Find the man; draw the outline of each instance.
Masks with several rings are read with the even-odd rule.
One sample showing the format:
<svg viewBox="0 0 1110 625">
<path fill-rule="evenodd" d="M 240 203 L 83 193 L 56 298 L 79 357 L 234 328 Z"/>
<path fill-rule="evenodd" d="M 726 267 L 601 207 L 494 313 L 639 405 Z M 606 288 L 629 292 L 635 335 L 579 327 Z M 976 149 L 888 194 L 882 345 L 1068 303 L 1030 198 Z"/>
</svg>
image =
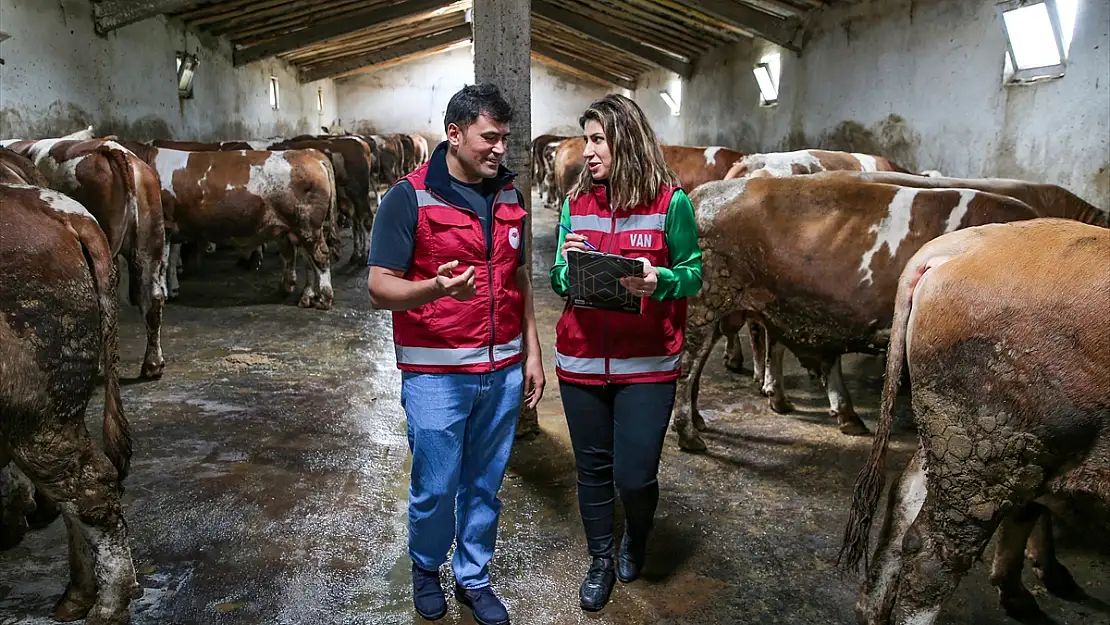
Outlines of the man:
<svg viewBox="0 0 1110 625">
<path fill-rule="evenodd" d="M 490 586 L 488 564 L 493 555 L 501 503 L 497 497 L 509 457 L 522 398 L 530 409 L 538 403 L 545 384 L 523 236 L 525 213 L 522 195 L 512 187 L 514 174 L 501 165 L 513 111 L 494 85 L 469 85 L 451 98 L 444 119 L 448 140 L 437 147 L 428 162 L 396 183 L 382 199 L 371 234 L 369 294 L 374 307 L 392 310 L 398 368 L 402 370 L 401 404 L 405 411 L 412 464 L 409 498 L 409 540 L 415 610 L 428 621 L 443 617 L 448 607 L 437 575 L 454 538 L 456 546 L 452 566 L 456 580 L 455 598 L 472 609 L 480 625 L 508 624 L 508 612 Z"/>
</svg>

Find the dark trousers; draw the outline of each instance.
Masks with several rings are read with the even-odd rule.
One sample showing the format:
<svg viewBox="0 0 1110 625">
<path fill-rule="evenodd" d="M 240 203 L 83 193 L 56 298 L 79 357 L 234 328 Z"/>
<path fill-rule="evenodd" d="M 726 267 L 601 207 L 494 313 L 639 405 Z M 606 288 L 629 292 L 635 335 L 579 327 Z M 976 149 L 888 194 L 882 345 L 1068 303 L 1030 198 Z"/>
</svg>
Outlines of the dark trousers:
<svg viewBox="0 0 1110 625">
<path fill-rule="evenodd" d="M 612 556 L 614 552 L 613 526 L 614 486 L 620 495 L 625 514 L 627 531 L 633 540 L 645 540 L 652 526 L 659 493 L 657 474 L 662 447 L 675 399 L 676 386 L 675 382 L 595 386 L 580 385 L 560 381 L 560 391 L 576 460 L 579 507 L 591 556 Z"/>
</svg>

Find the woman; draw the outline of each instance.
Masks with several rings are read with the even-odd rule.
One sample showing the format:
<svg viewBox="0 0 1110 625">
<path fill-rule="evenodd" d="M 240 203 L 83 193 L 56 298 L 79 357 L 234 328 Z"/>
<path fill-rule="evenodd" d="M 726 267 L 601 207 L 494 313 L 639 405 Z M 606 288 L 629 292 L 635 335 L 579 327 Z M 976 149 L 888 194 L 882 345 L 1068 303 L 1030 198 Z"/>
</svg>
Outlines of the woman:
<svg viewBox="0 0 1110 625">
<path fill-rule="evenodd" d="M 641 572 L 658 499 L 657 467 L 674 402 L 683 344 L 687 299 L 701 288 L 701 255 L 692 205 L 666 164 L 658 140 L 640 108 L 627 97 L 611 95 L 592 104 L 579 120 L 586 138 L 583 171 L 562 206 L 561 223 L 575 234 L 560 229 L 559 253 L 550 274 L 554 291 L 565 296 L 568 286 L 566 255 L 571 250 L 587 251 L 587 241 L 602 252 L 638 258 L 645 262 L 644 276 L 623 278 L 621 283 L 644 301 L 640 315 L 566 306 L 557 326 L 557 374 L 577 464 L 579 505 L 592 562 L 579 591 L 582 609 L 598 611 L 607 603 L 616 577 L 626 583 L 635 580 Z M 614 564 L 613 483 L 622 501 L 626 520 L 623 540 Z"/>
</svg>

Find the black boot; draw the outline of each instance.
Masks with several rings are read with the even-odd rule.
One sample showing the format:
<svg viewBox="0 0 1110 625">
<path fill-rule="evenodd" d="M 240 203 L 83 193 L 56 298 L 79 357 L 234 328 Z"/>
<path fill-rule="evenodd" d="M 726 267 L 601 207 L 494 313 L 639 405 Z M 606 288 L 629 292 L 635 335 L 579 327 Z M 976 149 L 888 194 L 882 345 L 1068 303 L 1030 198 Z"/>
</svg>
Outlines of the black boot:
<svg viewBox="0 0 1110 625">
<path fill-rule="evenodd" d="M 617 560 L 617 578 L 623 583 L 628 583 L 637 579 L 643 567 L 646 553 L 646 540 L 632 539 L 626 531 L 622 541 Z"/>
<path fill-rule="evenodd" d="M 580 588 L 580 602 L 582 609 L 589 611 L 599 611 L 607 604 L 612 589 L 615 583 L 614 574 L 614 563 L 612 558 L 599 556 L 593 558 L 590 568 Z"/>
</svg>

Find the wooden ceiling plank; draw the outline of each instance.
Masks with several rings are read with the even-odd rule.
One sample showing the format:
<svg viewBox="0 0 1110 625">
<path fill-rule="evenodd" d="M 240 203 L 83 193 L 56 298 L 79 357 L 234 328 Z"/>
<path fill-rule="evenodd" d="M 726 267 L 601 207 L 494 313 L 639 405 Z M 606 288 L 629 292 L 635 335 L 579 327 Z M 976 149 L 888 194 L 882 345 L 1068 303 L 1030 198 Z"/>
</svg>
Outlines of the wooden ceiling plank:
<svg viewBox="0 0 1110 625">
<path fill-rule="evenodd" d="M 613 32 L 597 22 L 566 10 L 543 0 L 533 0 L 531 11 L 550 20 L 558 22 L 593 39 L 600 41 L 650 62 L 660 67 L 687 77 L 692 74 L 692 65 L 678 60 L 653 48 Z"/>
<path fill-rule="evenodd" d="M 357 31 L 382 25 L 395 20 L 425 14 L 450 3 L 443 0 L 410 0 L 380 9 L 371 9 L 339 19 L 322 22 L 314 26 L 298 32 L 279 37 L 267 43 L 236 50 L 234 54 L 234 65 L 239 66 L 265 58 L 270 57 Z"/>
<path fill-rule="evenodd" d="M 124 26 L 166 13 L 177 11 L 199 5 L 206 0 L 103 0 L 93 5 L 94 26 L 97 33 L 103 35 Z"/>
<path fill-rule="evenodd" d="M 727 0 L 680 0 L 680 3 L 708 15 L 750 30 L 765 39 L 795 52 L 800 51 L 793 42 L 801 23 L 795 19 L 780 19 L 747 5 Z"/>
<path fill-rule="evenodd" d="M 536 54 L 583 73 L 591 75 L 608 83 L 630 90 L 635 90 L 636 86 L 635 81 L 589 65 L 582 59 L 565 54 L 538 41 L 532 41 L 532 50 Z"/>
<path fill-rule="evenodd" d="M 301 83 L 308 83 L 342 74 L 359 68 L 373 66 L 430 49 L 439 46 L 446 46 L 470 39 L 472 35 L 471 25 L 467 23 L 435 35 L 417 39 L 411 39 L 402 44 L 361 56 L 348 59 L 305 72 L 301 72 Z"/>
<path fill-rule="evenodd" d="M 394 32 L 387 36 L 377 37 L 371 40 L 334 49 L 320 52 L 289 61 L 306 70 L 314 66 L 329 64 L 347 57 L 359 56 L 383 50 L 401 44 L 410 39 L 414 39 L 436 34 L 455 27 L 460 24 L 453 22 L 442 22 L 415 30 L 411 28 L 407 29 L 403 32 Z"/>
</svg>

